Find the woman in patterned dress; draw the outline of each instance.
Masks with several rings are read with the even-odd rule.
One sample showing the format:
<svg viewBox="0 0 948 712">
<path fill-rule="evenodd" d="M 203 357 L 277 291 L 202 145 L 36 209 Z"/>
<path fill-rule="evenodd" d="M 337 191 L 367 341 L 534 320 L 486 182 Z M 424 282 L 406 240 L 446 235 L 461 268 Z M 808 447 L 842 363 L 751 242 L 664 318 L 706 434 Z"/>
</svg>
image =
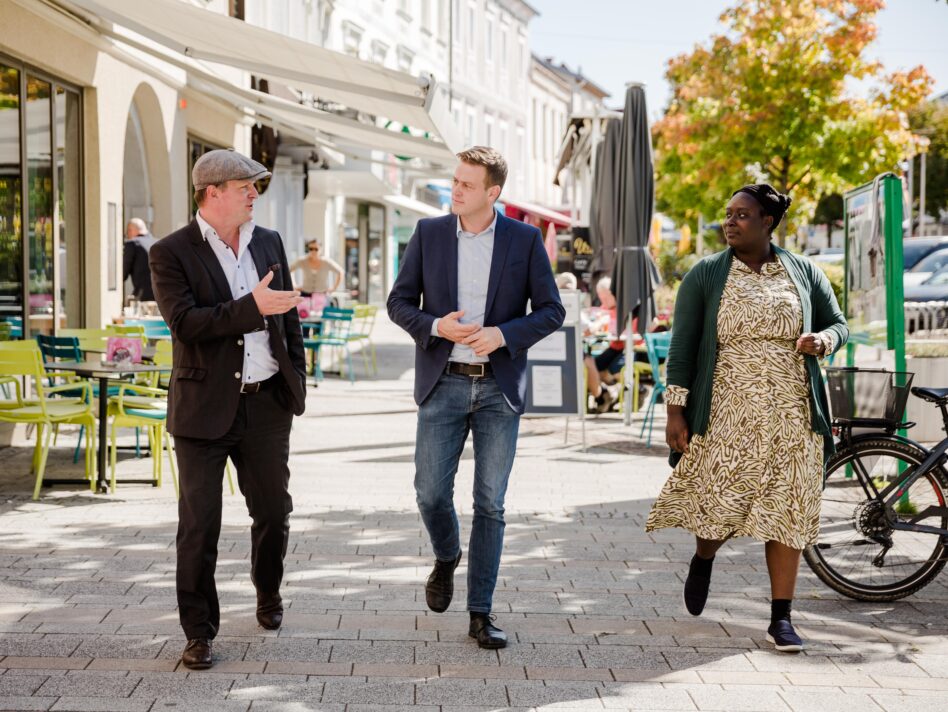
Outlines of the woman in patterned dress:
<svg viewBox="0 0 948 712">
<path fill-rule="evenodd" d="M 803 643 L 791 624 L 790 612 L 802 548 L 816 541 L 825 456 L 833 449 L 819 358 L 837 350 L 848 339 L 848 329 L 826 276 L 812 262 L 771 244 L 772 233 L 785 214 L 791 199 L 765 184 L 742 187 L 728 202 L 724 227 L 728 249 L 699 261 L 685 277 L 677 294 L 672 341 L 667 363 L 667 438 L 675 468 L 650 512 L 646 528 L 682 527 L 696 535 L 696 549 L 683 590 L 688 613 L 700 615 L 707 601 L 715 552 L 731 537 L 750 536 L 764 542 L 771 583 L 772 607 L 768 637 L 779 651 L 800 651 Z"/>
</svg>

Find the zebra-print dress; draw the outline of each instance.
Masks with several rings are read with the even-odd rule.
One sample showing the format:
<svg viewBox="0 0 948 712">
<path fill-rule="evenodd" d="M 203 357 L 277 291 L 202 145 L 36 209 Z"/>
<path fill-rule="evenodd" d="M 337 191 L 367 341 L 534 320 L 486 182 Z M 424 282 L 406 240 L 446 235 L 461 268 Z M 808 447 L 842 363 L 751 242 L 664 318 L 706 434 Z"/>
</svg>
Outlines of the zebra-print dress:
<svg viewBox="0 0 948 712">
<path fill-rule="evenodd" d="M 652 508 L 645 530 L 679 526 L 703 538 L 719 540 L 735 536 L 750 536 L 763 541 L 775 540 L 798 550 L 817 541 L 823 469 L 823 439 L 811 429 L 808 382 L 803 357 L 794 347 L 802 329 L 802 312 L 798 292 L 779 261 L 765 263 L 759 275 L 734 258 L 718 311 L 718 354 L 714 375 L 709 425 L 705 436 L 694 436 Z M 685 405 L 688 390 L 671 385 L 666 393 L 667 403 Z M 834 346 L 831 332 L 819 334 L 827 348 Z"/>
</svg>

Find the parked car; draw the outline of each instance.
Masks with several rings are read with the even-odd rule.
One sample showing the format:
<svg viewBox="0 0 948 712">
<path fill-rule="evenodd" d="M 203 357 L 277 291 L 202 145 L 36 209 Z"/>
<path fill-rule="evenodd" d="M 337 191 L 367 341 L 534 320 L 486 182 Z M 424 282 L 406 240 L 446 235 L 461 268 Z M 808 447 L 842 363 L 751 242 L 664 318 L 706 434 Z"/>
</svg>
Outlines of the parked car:
<svg viewBox="0 0 948 712">
<path fill-rule="evenodd" d="M 843 248 L 835 247 L 820 248 L 818 252 L 810 256 L 810 260 L 819 263 L 843 264 L 845 257 Z"/>
<path fill-rule="evenodd" d="M 944 247 L 948 247 L 948 236 L 939 236 L 935 237 L 918 237 L 908 238 L 903 241 L 903 269 L 908 270 L 915 266 L 918 262 L 932 252 Z"/>
<path fill-rule="evenodd" d="M 913 286 L 921 284 L 936 272 L 948 264 L 948 244 L 946 246 L 935 250 L 924 257 L 919 261 L 910 269 L 904 272 L 903 283 L 905 287 Z"/>
<path fill-rule="evenodd" d="M 945 266 L 930 276 L 921 284 L 912 286 L 906 286 L 904 292 L 905 301 L 919 302 L 938 301 L 948 301 L 948 266 Z"/>
</svg>

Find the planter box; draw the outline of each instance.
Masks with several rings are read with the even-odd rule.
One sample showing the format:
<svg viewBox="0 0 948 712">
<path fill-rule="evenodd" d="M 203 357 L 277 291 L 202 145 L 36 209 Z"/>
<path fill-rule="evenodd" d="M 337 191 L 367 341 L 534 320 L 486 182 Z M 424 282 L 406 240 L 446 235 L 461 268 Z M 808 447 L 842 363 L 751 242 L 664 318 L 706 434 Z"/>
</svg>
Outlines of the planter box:
<svg viewBox="0 0 948 712">
<path fill-rule="evenodd" d="M 914 440 L 925 443 L 939 442 L 946 436 L 940 409 L 934 405 L 911 395 L 908 400 L 907 412 L 909 420 L 918 424 L 908 432 L 908 436 Z M 948 357 L 911 357 L 907 357 L 907 370 L 915 374 L 913 386 L 942 388 L 948 386 Z"/>
</svg>

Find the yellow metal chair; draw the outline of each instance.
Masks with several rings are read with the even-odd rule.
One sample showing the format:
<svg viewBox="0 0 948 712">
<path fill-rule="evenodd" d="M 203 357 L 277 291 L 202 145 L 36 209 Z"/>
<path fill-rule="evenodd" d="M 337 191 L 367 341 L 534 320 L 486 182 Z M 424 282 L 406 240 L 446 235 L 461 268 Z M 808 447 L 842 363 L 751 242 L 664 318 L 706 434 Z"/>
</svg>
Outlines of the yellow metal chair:
<svg viewBox="0 0 948 712">
<path fill-rule="evenodd" d="M 51 436 L 55 427 L 63 423 L 84 426 L 88 434 L 85 456 L 85 473 L 90 482 L 90 487 L 94 492 L 95 482 L 93 474 L 95 455 L 95 416 L 93 411 L 91 386 L 87 382 L 69 383 L 51 387 L 46 384 L 47 375 L 44 369 L 42 355 L 36 342 L 28 341 L 29 347 L 9 348 L 0 348 L 0 381 L 15 387 L 15 399 L 0 409 L 0 422 L 21 423 L 36 426 L 37 445 L 34 451 L 33 466 L 36 476 L 33 499 L 38 500 L 47 462 Z M 31 380 L 36 399 L 25 400 L 22 395 L 20 379 Z M 81 397 L 55 398 L 56 393 L 67 392 L 73 397 L 79 390 Z"/>
<path fill-rule="evenodd" d="M 173 362 L 172 351 L 172 342 L 168 340 L 156 341 L 156 350 L 153 362 L 157 365 L 171 367 Z M 153 376 L 154 380 L 152 386 L 166 392 L 170 381 L 170 372 L 157 372 Z M 225 470 L 231 494 L 235 494 L 235 488 L 230 464 L 228 459 Z M 173 437 L 165 430 L 165 438 L 170 440 L 172 444 L 168 445 L 169 456 L 173 458 Z M 172 466 L 176 493 L 178 493 L 178 487 L 175 468 Z"/>
<path fill-rule="evenodd" d="M 375 346 L 372 338 L 372 334 L 378 311 L 378 307 L 374 305 L 362 304 L 355 304 L 353 308 L 353 320 L 350 332 L 348 336 L 348 341 L 359 343 L 366 375 L 369 373 L 369 355 L 371 352 L 371 372 L 376 376 L 378 372 Z"/>
<path fill-rule="evenodd" d="M 167 410 L 166 392 L 160 389 L 137 384 L 121 384 L 118 395 L 110 399 L 109 408 L 112 420 L 110 450 L 110 489 L 114 494 L 116 482 L 117 444 L 117 432 L 120 427 L 144 428 L 148 435 L 151 455 L 153 460 L 153 478 L 155 486 L 161 486 L 162 455 L 167 446 L 176 496 L 178 492 L 177 474 L 174 462 L 173 447 L 169 435 L 166 430 Z M 130 394 L 134 397 L 133 401 L 127 402 L 125 397 Z"/>
<path fill-rule="evenodd" d="M 89 355 L 84 352 L 89 351 L 104 353 L 106 349 L 107 341 L 108 337 L 116 335 L 105 329 L 79 328 L 67 328 L 58 330 L 57 335 L 65 337 L 74 337 L 78 339 L 79 343 L 79 347 L 83 352 L 86 358 L 89 358 Z"/>
</svg>

